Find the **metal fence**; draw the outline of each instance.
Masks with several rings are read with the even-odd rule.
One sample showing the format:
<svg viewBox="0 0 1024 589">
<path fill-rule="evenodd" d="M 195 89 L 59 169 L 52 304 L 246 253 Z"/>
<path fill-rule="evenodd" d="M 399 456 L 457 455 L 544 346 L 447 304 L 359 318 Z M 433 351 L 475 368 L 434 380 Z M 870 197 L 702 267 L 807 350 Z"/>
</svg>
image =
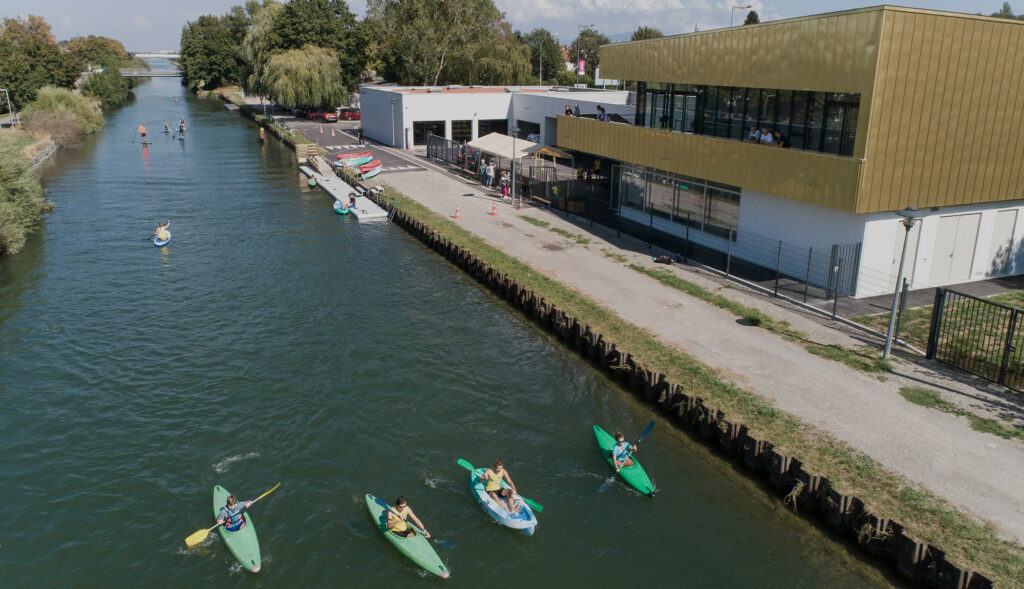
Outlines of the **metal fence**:
<svg viewBox="0 0 1024 589">
<path fill-rule="evenodd" d="M 1020 392 L 1024 392 L 1024 371 L 1022 367 L 1022 354 L 1024 350 L 1022 328 L 1024 311 L 944 288 L 938 288 L 935 295 L 926 357 L 940 361 Z"/>
</svg>

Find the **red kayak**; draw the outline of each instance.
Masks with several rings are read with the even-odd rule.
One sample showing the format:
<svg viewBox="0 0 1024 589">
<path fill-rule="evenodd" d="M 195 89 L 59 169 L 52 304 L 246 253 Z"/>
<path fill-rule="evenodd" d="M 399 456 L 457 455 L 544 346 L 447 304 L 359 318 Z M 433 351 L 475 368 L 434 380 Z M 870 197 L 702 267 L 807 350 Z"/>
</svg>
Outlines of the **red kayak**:
<svg viewBox="0 0 1024 589">
<path fill-rule="evenodd" d="M 364 153 L 344 154 L 340 154 L 336 156 L 336 160 L 349 159 L 358 159 L 366 157 L 372 157 L 372 152 L 362 152 Z"/>
<path fill-rule="evenodd" d="M 376 159 L 370 162 L 359 166 L 360 171 L 363 173 L 369 172 L 375 168 L 382 166 L 382 162 Z"/>
</svg>

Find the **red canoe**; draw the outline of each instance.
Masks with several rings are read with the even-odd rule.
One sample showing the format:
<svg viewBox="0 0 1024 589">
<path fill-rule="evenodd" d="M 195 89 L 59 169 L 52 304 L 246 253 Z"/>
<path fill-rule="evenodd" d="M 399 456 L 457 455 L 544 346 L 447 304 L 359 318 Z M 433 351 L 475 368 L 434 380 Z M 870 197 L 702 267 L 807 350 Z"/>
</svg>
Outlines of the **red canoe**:
<svg viewBox="0 0 1024 589">
<path fill-rule="evenodd" d="M 372 152 L 364 152 L 362 153 L 344 154 L 340 154 L 336 156 L 336 160 L 349 159 L 356 159 L 366 157 L 372 157 Z"/>
<path fill-rule="evenodd" d="M 377 167 L 382 167 L 382 162 L 376 159 L 370 162 L 359 166 L 360 171 L 363 173 L 367 172 Z"/>
</svg>

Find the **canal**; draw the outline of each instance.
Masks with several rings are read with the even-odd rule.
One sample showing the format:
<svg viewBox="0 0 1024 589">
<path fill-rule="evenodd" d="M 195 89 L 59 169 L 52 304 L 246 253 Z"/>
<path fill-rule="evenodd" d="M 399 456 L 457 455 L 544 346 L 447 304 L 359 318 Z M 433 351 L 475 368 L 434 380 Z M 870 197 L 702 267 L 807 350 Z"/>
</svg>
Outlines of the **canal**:
<svg viewBox="0 0 1024 589">
<path fill-rule="evenodd" d="M 103 133 L 76 150 L 64 151 L 44 169 L 46 194 L 57 206 L 20 255 L 0 261 L 0 575 L 5 586 L 192 586 L 399 586 L 434 582 L 389 546 L 373 527 L 362 499 L 369 492 L 390 500 L 402 493 L 436 538 L 435 547 L 452 572 L 452 586 L 649 586 L 872 587 L 894 583 L 830 536 L 795 515 L 741 472 L 683 434 L 445 261 L 393 226 L 333 215 L 328 197 L 300 182 L 291 152 L 274 140 L 260 146 L 253 125 L 215 100 L 192 99 L 174 79 L 153 79 L 136 89 L 137 101 L 111 115 Z M 262 573 L 244 573 L 215 533 L 198 548 L 185 549 L 184 537 L 211 524 L 211 488 L 218 484 L 251 499 L 280 480 L 283 485 L 251 510 L 264 555 Z M 533 538 L 493 524 L 470 495 L 458 457 L 483 466 L 502 456 L 522 493 L 545 506 Z M 619 483 L 598 491 L 610 471 L 596 449 L 591 427 L 596 423 L 634 438 L 652 418 L 658 423 L 639 453 L 659 492 L 648 499 Z M 147 241 L 159 220 L 172 219 L 170 246 L 159 250 Z M 180 114 L 188 124 L 184 143 L 160 132 L 165 121 L 174 126 Z M 134 129 L 145 121 L 153 144 L 133 143 Z"/>
</svg>

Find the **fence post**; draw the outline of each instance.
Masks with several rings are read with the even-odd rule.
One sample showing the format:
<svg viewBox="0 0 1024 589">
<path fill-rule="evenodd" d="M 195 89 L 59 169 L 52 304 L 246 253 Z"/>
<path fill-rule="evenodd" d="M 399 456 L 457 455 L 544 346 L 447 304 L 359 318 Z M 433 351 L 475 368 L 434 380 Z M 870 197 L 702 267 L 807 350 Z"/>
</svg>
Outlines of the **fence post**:
<svg viewBox="0 0 1024 589">
<path fill-rule="evenodd" d="M 941 327 L 942 317 L 944 310 L 945 289 L 940 287 L 936 289 L 935 297 L 933 303 L 933 310 L 930 325 L 928 344 L 926 350 L 926 359 L 934 359 L 937 351 L 938 333 Z"/>
<path fill-rule="evenodd" d="M 687 219 L 685 235 L 684 250 L 684 264 L 688 262 L 688 251 L 690 247 L 689 236 L 690 228 L 691 214 L 688 210 L 687 215 Z"/>
<path fill-rule="evenodd" d="M 898 342 L 898 336 L 902 315 L 906 307 L 906 301 L 908 294 L 909 286 L 908 279 L 904 277 L 903 281 L 898 309 L 897 318 L 894 328 L 893 340 L 894 344 Z"/>
<path fill-rule="evenodd" d="M 778 290 L 779 286 L 780 270 L 781 266 L 781 259 L 782 247 L 783 243 L 782 240 L 779 240 L 777 256 L 776 273 L 775 283 L 773 297 L 777 297 Z"/>
<path fill-rule="evenodd" d="M 1014 310 L 1011 314 L 1004 346 L 1004 351 L 997 383 L 1003 385 L 1005 381 L 1006 374 L 1010 357 L 1015 349 L 1013 345 L 1014 337 L 1014 333 L 1016 330 L 1017 318 L 1020 311 Z"/>
<path fill-rule="evenodd" d="M 808 248 L 808 258 L 806 271 L 805 278 L 805 286 L 803 296 L 803 302 L 806 303 L 809 284 L 809 279 L 811 270 L 812 260 L 813 247 Z"/>
<path fill-rule="evenodd" d="M 831 320 L 835 321 L 839 296 L 838 293 L 838 289 L 837 289 L 834 296 L 832 314 Z M 841 271 L 842 259 L 840 258 L 837 262 L 834 268 L 836 278 L 838 281 L 838 277 Z"/>
<path fill-rule="evenodd" d="M 650 212 L 649 231 L 648 248 L 650 249 L 652 248 L 653 234 L 653 208 L 651 214 Z"/>
<path fill-rule="evenodd" d="M 731 248 L 733 232 L 733 227 L 729 227 L 729 232 L 727 248 L 727 258 L 726 273 L 726 277 L 729 277 L 730 273 L 731 265 Z"/>
<path fill-rule="evenodd" d="M 826 289 L 826 300 L 830 295 L 835 296 L 837 292 L 835 281 L 837 277 L 834 273 L 830 273 L 828 279 Z M 837 258 L 837 245 L 833 244 L 831 248 L 829 268 L 833 268 L 836 266 Z"/>
</svg>

